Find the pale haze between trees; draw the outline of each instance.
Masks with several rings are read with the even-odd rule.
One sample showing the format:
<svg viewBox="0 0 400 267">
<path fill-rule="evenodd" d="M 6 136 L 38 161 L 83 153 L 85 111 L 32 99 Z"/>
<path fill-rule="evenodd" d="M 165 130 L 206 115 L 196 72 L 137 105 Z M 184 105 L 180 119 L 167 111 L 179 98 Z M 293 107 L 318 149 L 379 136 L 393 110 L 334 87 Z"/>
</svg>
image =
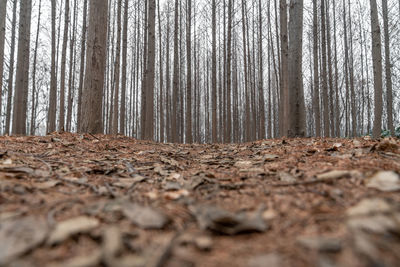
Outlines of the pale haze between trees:
<svg viewBox="0 0 400 267">
<path fill-rule="evenodd" d="M 51 0 L 0 0 L 0 134 L 42 135 L 54 131 L 62 131 L 119 134 L 163 142 L 207 143 L 212 142 L 243 142 L 283 136 L 296 137 L 316 136 L 329 137 L 352 137 L 371 134 L 375 137 L 383 135 L 400 135 L 399 60 L 400 0 L 323 0 L 319 1 L 285 0 L 264 1 L 224 0 L 146 0 Z"/>
</svg>

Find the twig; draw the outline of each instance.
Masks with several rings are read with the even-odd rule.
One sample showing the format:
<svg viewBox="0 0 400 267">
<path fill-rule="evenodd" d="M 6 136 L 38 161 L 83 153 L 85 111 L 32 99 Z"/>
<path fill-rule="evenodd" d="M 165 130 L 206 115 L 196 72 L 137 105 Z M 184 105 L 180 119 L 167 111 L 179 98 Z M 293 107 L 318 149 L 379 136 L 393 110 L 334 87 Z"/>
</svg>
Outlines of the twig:
<svg viewBox="0 0 400 267">
<path fill-rule="evenodd" d="M 113 198 L 118 198 L 119 196 L 119 194 L 115 192 L 115 191 L 110 185 L 110 184 L 106 182 L 105 185 L 105 186 L 110 194 Z"/>
<path fill-rule="evenodd" d="M 90 133 L 88 134 L 99 141 L 101 141 L 99 138 L 94 135 Z"/>
</svg>

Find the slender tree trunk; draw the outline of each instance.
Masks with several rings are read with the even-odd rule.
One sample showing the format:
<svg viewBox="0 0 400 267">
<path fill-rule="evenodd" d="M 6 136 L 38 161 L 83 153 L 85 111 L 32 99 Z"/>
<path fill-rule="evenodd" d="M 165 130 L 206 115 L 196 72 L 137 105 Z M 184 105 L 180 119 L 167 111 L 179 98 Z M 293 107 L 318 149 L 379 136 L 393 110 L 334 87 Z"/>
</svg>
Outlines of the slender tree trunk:
<svg viewBox="0 0 400 267">
<path fill-rule="evenodd" d="M 382 126 L 382 67 L 382 63 L 381 32 L 379 22 L 377 6 L 376 0 L 370 0 L 371 12 L 371 22 L 372 44 L 373 70 L 374 70 L 374 102 L 375 104 L 374 115 L 373 138 L 379 138 L 381 134 Z"/>
<path fill-rule="evenodd" d="M 37 25 L 35 43 L 34 55 L 33 60 L 32 81 L 32 93 L 31 112 L 30 131 L 30 135 L 34 135 L 35 133 L 36 123 L 35 125 L 36 117 L 36 111 L 35 109 L 37 100 L 36 97 L 36 72 L 37 54 L 39 39 L 40 28 L 41 18 L 41 0 L 39 0 L 39 12 Z"/>
<path fill-rule="evenodd" d="M 67 108 L 67 112 L 66 131 L 69 132 L 71 131 L 72 119 L 72 112 L 74 96 L 75 84 L 75 68 L 76 64 L 75 41 L 76 32 L 77 16 L 77 0 L 74 0 L 73 13 L 73 22 L 70 43 L 70 59 L 69 76 L 68 89 Z"/>
<path fill-rule="evenodd" d="M 289 128 L 289 65 L 289 58 L 288 33 L 288 26 L 287 5 L 286 0 L 280 0 L 280 36 L 281 48 L 280 55 L 281 59 L 280 74 L 280 102 L 279 111 L 280 117 L 279 121 L 281 126 L 279 127 L 281 136 L 287 136 Z M 290 8 L 293 10 L 293 7 Z"/>
<path fill-rule="evenodd" d="M 65 100 L 66 68 L 66 60 L 67 52 L 68 38 L 69 16 L 69 0 L 65 0 L 65 16 L 64 25 L 63 42 L 62 49 L 61 70 L 61 76 L 60 95 L 60 99 L 59 126 L 59 131 L 64 131 L 65 123 Z"/>
<path fill-rule="evenodd" d="M 246 11 L 246 1 L 242 0 L 242 23 L 243 45 L 243 51 L 244 73 L 244 89 L 245 99 L 245 119 L 246 117 L 245 126 L 245 136 L 244 140 L 247 141 L 245 142 L 250 141 L 250 131 L 251 133 L 250 123 L 251 119 L 250 118 L 251 114 L 250 113 L 250 93 L 248 83 L 248 74 L 247 57 L 247 53 L 246 46 L 247 48 L 246 29 L 246 15 L 245 17 Z"/>
<path fill-rule="evenodd" d="M 162 35 L 162 30 L 161 11 L 160 0 L 158 0 L 158 15 L 159 37 L 159 97 L 160 102 L 159 103 L 159 115 L 160 119 L 159 128 L 159 140 L 162 144 L 163 143 L 165 139 L 165 134 L 164 130 L 165 126 L 164 120 L 165 112 L 165 105 L 164 90 L 163 77 L 164 79 L 163 68 L 163 56 Z"/>
<path fill-rule="evenodd" d="M 227 92 L 226 90 L 227 101 L 226 105 L 227 115 L 226 113 L 227 118 L 226 123 L 227 123 L 226 128 L 226 134 L 225 142 L 230 143 L 232 142 L 232 112 L 231 101 L 232 79 L 232 31 L 233 9 L 233 0 L 229 0 L 228 3 L 228 21 L 227 44 L 227 67 L 226 65 L 227 72 L 226 79 L 226 84 Z"/>
<path fill-rule="evenodd" d="M 114 72 L 114 90 L 113 107 L 112 130 L 112 134 L 116 134 L 118 133 L 119 111 L 119 98 L 120 80 L 120 76 L 121 42 L 121 35 L 122 29 L 121 24 L 122 0 L 118 0 L 117 5 L 117 37 L 116 52 Z"/>
<path fill-rule="evenodd" d="M 2 121 L 1 118 L 2 104 L 3 86 L 3 82 L 4 58 L 4 54 L 5 34 L 5 26 L 7 11 L 7 0 L 0 0 L 0 134 L 1 132 L 1 125 Z"/>
<path fill-rule="evenodd" d="M 217 87 L 217 68 L 216 41 L 216 0 L 212 0 L 212 26 L 211 24 L 212 30 L 212 74 L 211 72 L 212 78 L 212 100 L 211 98 L 212 104 L 212 142 L 215 143 L 217 142 Z"/>
<path fill-rule="evenodd" d="M 186 46 L 187 58 L 187 75 L 186 98 L 186 114 L 185 112 L 186 120 L 186 143 L 193 143 L 192 132 L 192 76 L 192 68 L 191 45 L 191 30 L 192 24 L 191 26 L 192 16 L 192 0 L 187 0 L 186 13 L 187 11 L 186 18 L 187 16 L 186 27 L 186 42 L 187 48 Z"/>
<path fill-rule="evenodd" d="M 175 9 L 174 14 L 175 12 L 174 25 L 174 43 L 173 76 L 173 80 L 172 105 L 172 109 L 171 128 L 172 142 L 178 142 L 177 127 L 177 118 L 178 120 L 177 111 L 178 102 L 179 84 L 179 46 L 178 36 L 179 30 L 179 1 L 175 0 Z"/>
<path fill-rule="evenodd" d="M 52 42 L 51 55 L 51 69 L 50 92 L 49 100 L 48 117 L 48 128 L 47 132 L 52 132 L 56 130 L 56 121 L 57 99 L 57 87 L 56 64 L 56 18 L 57 0 L 51 0 L 51 38 Z"/>
<path fill-rule="evenodd" d="M 385 74 L 386 81 L 387 113 L 387 126 L 392 136 L 394 135 L 395 131 L 393 123 L 393 104 L 392 81 L 391 62 L 390 41 L 389 28 L 388 5 L 386 0 L 382 0 L 383 19 L 384 23 L 384 29 L 385 51 L 385 70 L 386 76 Z"/>
<path fill-rule="evenodd" d="M 258 86 L 259 100 L 259 111 L 260 115 L 259 122 L 259 132 L 260 130 L 259 138 L 263 140 L 266 136 L 265 121 L 265 110 L 264 87 L 264 83 L 263 76 L 264 78 L 263 57 L 263 35 L 262 37 L 263 30 L 262 1 L 260 0 L 258 2 L 258 9 L 259 13 L 258 20 L 259 18 L 258 24 L 259 22 L 258 50 L 259 56 L 258 54 L 259 68 Z"/>
<path fill-rule="evenodd" d="M 148 39 L 147 58 L 147 67 L 145 75 L 146 103 L 146 113 L 141 115 L 145 115 L 144 134 L 144 139 L 149 140 L 153 140 L 154 136 L 154 107 L 153 103 L 154 99 L 154 91 L 155 69 L 155 13 L 156 5 L 155 0 L 149 0 L 149 4 L 148 6 L 149 10 L 148 19 L 148 34 L 147 41 Z"/>
<path fill-rule="evenodd" d="M 12 22 L 11 39 L 10 60 L 9 68 L 8 85 L 7 103 L 6 114 L 6 121 L 5 134 L 9 134 L 11 130 L 10 123 L 11 119 L 12 101 L 13 92 L 14 72 L 14 64 L 15 52 L 16 32 L 17 10 L 17 1 L 14 1 L 13 6 L 13 17 Z"/>
<path fill-rule="evenodd" d="M 88 45 L 86 60 L 85 85 L 82 97 L 83 102 L 82 109 L 82 119 L 81 132 L 86 132 L 94 134 L 99 133 L 103 133 L 102 103 L 104 86 L 104 78 L 106 55 L 107 33 L 107 27 L 103 27 L 107 24 L 107 14 L 108 4 L 107 0 L 90 0 L 90 4 L 89 8 L 90 12 L 89 16 Z"/>
<path fill-rule="evenodd" d="M 336 19 L 336 4 L 335 0 L 333 0 L 333 10 L 334 30 L 334 58 L 335 78 L 335 135 L 336 137 L 340 137 L 340 115 L 339 96 L 339 87 L 338 83 L 339 77 L 338 69 L 337 48 L 337 40 Z"/>
<path fill-rule="evenodd" d="M 335 115 L 334 104 L 334 95 L 333 74 L 332 55 L 331 32 L 330 11 L 330 4 L 329 0 L 327 0 L 326 9 L 326 31 L 327 39 L 328 67 L 328 71 L 329 93 L 329 108 L 330 112 L 329 116 L 330 120 L 330 136 L 333 137 L 335 136 L 335 120 L 334 113 Z"/>
<path fill-rule="evenodd" d="M 314 74 L 313 77 L 314 81 L 313 88 L 313 101 L 315 126 L 316 136 L 319 137 L 321 136 L 321 125 L 320 110 L 319 87 L 319 76 L 318 53 L 318 38 L 319 34 L 318 25 L 318 14 L 317 1 L 313 1 L 313 70 Z"/>
<path fill-rule="evenodd" d="M 123 22 L 122 45 L 122 65 L 121 88 L 121 97 L 120 120 L 120 128 L 119 132 L 122 134 L 126 134 L 126 99 L 127 77 L 127 60 L 128 38 L 128 18 L 129 0 L 125 0 L 124 11 Z"/>
<path fill-rule="evenodd" d="M 351 128 L 351 136 L 354 137 L 357 135 L 357 120 L 356 99 L 355 87 L 354 76 L 354 61 L 353 38 L 352 21 L 352 17 L 351 4 L 350 0 L 348 1 L 349 19 L 349 30 L 350 36 L 349 40 L 350 44 L 349 71 L 350 77 L 350 89 L 351 97 L 350 95 L 351 107 L 351 115 L 352 119 Z"/>
<path fill-rule="evenodd" d="M 32 0 L 27 0 L 20 3 L 20 9 L 19 34 L 17 66 L 16 77 L 15 92 L 13 116 L 13 127 L 12 134 L 18 134 L 25 135 L 27 131 L 26 130 L 27 108 L 27 103 L 29 83 L 29 79 L 30 39 Z"/>
<path fill-rule="evenodd" d="M 326 31 L 325 8 L 325 0 L 321 0 L 321 35 L 322 39 L 321 43 L 322 47 L 322 92 L 323 114 L 324 130 L 324 135 L 325 137 L 329 137 L 330 133 L 329 108 L 328 95 L 328 85 L 327 62 L 327 58 L 326 35 Z"/>
<path fill-rule="evenodd" d="M 305 118 L 306 120 L 302 74 L 302 60 L 303 28 L 303 0 L 292 0 L 290 8 L 289 35 L 289 57 L 288 61 L 289 65 L 288 79 L 289 95 L 290 96 L 289 103 L 290 103 L 289 116 L 290 127 L 288 136 L 293 137 L 297 136 L 302 137 L 306 136 Z"/>
<path fill-rule="evenodd" d="M 86 48 L 87 16 L 87 4 L 88 0 L 84 0 L 83 9 L 83 16 L 82 20 L 83 22 L 82 26 L 81 47 L 80 69 L 79 79 L 78 96 L 77 117 L 77 130 L 81 129 L 81 123 L 82 117 L 81 119 L 82 103 L 82 95 L 84 78 L 85 70 L 85 60 Z"/>
</svg>

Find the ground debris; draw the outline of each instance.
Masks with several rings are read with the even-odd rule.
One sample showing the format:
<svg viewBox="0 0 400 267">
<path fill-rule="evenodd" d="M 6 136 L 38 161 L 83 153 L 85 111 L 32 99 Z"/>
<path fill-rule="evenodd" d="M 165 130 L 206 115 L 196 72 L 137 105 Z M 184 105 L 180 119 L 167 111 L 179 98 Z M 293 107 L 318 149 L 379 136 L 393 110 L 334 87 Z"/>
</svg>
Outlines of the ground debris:
<svg viewBox="0 0 400 267">
<path fill-rule="evenodd" d="M 266 140 L 242 144 L 161 144 L 124 137 L 107 135 L 81 135 L 66 133 L 53 133 L 43 137 L 0 137 L 0 266 L 133 266 L 227 266 L 231 267 L 246 266 L 398 266 L 400 245 L 399 145 L 398 139 L 373 140 L 367 137 L 355 139 L 286 139 Z"/>
</svg>

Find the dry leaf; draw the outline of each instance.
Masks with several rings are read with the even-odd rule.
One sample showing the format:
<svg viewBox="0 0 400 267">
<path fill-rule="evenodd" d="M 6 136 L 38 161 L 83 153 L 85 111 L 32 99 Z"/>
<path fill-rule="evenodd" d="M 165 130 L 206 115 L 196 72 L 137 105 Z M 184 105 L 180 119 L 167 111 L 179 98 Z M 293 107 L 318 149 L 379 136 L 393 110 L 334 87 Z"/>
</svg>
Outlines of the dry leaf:
<svg viewBox="0 0 400 267">
<path fill-rule="evenodd" d="M 141 228 L 146 229 L 161 229 L 169 222 L 169 218 L 163 213 L 152 208 L 148 207 L 141 206 L 137 204 L 130 203 L 126 203 L 123 207 L 123 211 L 124 215 L 128 218 L 135 224 Z"/>
<path fill-rule="evenodd" d="M 367 187 L 372 188 L 378 189 L 378 190 L 386 192 L 391 192 L 400 190 L 400 179 L 398 174 L 394 172 L 390 171 L 381 171 L 372 176 L 366 184 Z"/>
<path fill-rule="evenodd" d="M 56 224 L 55 228 L 50 235 L 47 241 L 47 244 L 52 245 L 59 243 L 69 238 L 69 237 L 79 233 L 85 233 L 89 232 L 95 228 L 99 226 L 99 221 L 94 218 L 84 216 L 80 216 L 60 222 Z"/>
</svg>

